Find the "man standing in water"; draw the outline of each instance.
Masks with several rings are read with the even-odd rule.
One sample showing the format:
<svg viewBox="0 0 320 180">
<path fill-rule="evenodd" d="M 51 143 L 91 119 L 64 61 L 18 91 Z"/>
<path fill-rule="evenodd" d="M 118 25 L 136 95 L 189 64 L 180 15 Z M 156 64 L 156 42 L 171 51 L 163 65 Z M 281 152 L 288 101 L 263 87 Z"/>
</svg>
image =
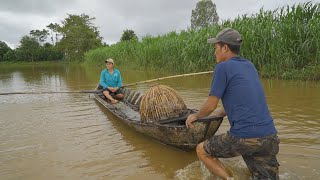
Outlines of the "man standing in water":
<svg viewBox="0 0 320 180">
<path fill-rule="evenodd" d="M 242 156 L 246 164 L 254 179 L 279 179 L 278 172 L 278 163 L 276 156 L 279 150 L 279 141 L 276 130 L 265 99 L 264 91 L 255 66 L 249 61 L 239 56 L 240 52 L 240 46 L 242 41 L 239 32 L 230 28 L 226 28 L 217 34 L 215 38 L 208 39 L 208 43 L 213 44 L 217 63 L 216 65 L 209 95 L 206 102 L 196 114 L 189 115 L 186 121 L 186 125 L 189 129 L 193 127 L 192 122 L 202 117 L 208 116 L 215 110 L 220 99 L 222 99 L 223 109 L 215 113 L 221 116 L 228 116 L 231 129 L 225 134 L 214 136 L 198 145 L 196 149 L 198 157 L 213 174 L 224 179 L 232 179 L 232 175 L 225 168 L 218 158 L 228 158 L 238 156 Z"/>
<path fill-rule="evenodd" d="M 118 102 L 117 98 L 118 99 L 122 99 L 124 97 L 123 93 L 120 88 L 122 85 L 122 80 L 121 76 L 120 71 L 114 68 L 114 60 L 109 58 L 105 61 L 106 65 L 106 69 L 104 69 L 101 73 L 100 80 L 100 84 L 103 88 L 103 93 L 106 97 L 108 99 L 114 104 Z M 111 95 L 112 93 L 115 94 L 115 95 L 117 99 L 114 99 Z"/>
</svg>

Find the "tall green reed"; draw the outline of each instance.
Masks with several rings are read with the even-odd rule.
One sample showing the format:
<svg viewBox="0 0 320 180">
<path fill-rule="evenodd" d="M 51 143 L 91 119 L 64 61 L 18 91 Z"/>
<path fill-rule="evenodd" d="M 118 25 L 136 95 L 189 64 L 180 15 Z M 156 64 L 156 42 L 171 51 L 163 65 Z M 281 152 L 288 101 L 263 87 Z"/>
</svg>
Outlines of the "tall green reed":
<svg viewBox="0 0 320 180">
<path fill-rule="evenodd" d="M 122 67 L 126 66 L 132 68 L 162 70 L 178 72 L 191 72 L 209 70 L 214 68 L 215 61 L 213 48 L 206 42 L 209 37 L 213 37 L 222 29 L 226 27 L 231 27 L 238 30 L 242 34 L 243 43 L 240 54 L 253 62 L 262 76 L 269 77 L 291 78 L 314 79 L 320 80 L 320 7 L 319 3 L 313 4 L 307 1 L 307 3 L 279 8 L 273 11 L 261 9 L 259 13 L 252 15 L 246 15 L 240 16 L 233 20 L 228 20 L 216 25 L 198 30 L 187 29 L 180 32 L 170 32 L 164 35 L 158 36 L 144 36 L 141 41 L 130 41 L 120 42 L 111 46 L 92 50 L 85 54 L 86 64 L 103 64 L 103 60 L 109 57 L 115 58 L 118 65 Z"/>
</svg>

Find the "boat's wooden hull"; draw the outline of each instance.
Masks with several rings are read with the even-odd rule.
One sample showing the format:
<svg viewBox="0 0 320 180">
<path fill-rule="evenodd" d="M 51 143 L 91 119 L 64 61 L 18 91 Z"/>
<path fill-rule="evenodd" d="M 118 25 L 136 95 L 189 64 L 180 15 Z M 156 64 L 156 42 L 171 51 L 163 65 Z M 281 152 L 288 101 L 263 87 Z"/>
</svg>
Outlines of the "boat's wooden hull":
<svg viewBox="0 0 320 180">
<path fill-rule="evenodd" d="M 143 134 L 150 137 L 155 140 L 159 142 L 182 150 L 187 151 L 196 148 L 197 144 L 214 135 L 221 123 L 224 117 L 213 117 L 208 120 L 204 122 L 194 122 L 195 127 L 187 129 L 184 123 L 186 118 L 176 121 L 164 124 L 161 124 L 157 122 L 151 123 L 145 123 L 140 121 L 140 117 L 137 111 L 133 111 L 129 102 L 125 100 L 125 102 L 122 101 L 114 105 L 108 101 L 100 94 L 94 94 L 95 99 L 105 107 L 122 121 L 130 127 Z M 128 111 L 129 108 L 133 113 L 129 114 L 123 111 Z M 131 97 L 135 97 L 133 94 Z"/>
</svg>

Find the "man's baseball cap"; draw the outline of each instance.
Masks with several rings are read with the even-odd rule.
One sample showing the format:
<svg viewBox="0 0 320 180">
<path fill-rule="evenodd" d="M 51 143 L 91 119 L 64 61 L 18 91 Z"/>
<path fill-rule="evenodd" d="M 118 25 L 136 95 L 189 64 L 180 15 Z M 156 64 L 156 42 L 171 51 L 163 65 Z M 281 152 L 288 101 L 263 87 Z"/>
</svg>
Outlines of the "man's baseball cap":
<svg viewBox="0 0 320 180">
<path fill-rule="evenodd" d="M 215 38 L 210 38 L 206 41 L 211 44 L 217 44 L 215 43 L 221 42 L 232 45 L 237 45 L 237 46 L 241 45 L 242 40 L 239 32 L 231 28 L 225 28 L 217 34 Z"/>
<path fill-rule="evenodd" d="M 110 58 L 106 60 L 105 59 L 105 63 L 109 62 L 113 64 L 114 64 L 114 60 Z"/>
</svg>

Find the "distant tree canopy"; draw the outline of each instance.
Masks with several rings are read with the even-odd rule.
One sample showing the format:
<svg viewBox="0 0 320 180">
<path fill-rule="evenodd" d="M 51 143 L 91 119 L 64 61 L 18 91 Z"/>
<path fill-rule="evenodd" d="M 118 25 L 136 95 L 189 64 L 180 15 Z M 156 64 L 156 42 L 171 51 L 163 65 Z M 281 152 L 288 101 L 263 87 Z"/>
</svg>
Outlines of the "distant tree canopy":
<svg viewBox="0 0 320 180">
<path fill-rule="evenodd" d="M 22 37 L 20 41 L 20 45 L 16 49 L 12 50 L 5 42 L 0 41 L 0 61 L 37 61 L 60 60 L 64 59 L 69 60 L 83 60 L 84 53 L 92 49 L 103 45 L 102 41 L 102 37 L 100 37 L 99 32 L 92 22 L 96 18 L 92 18 L 85 14 L 78 15 L 74 15 L 68 14 L 68 17 L 64 19 L 61 23 L 61 25 L 57 23 L 51 23 L 46 27 L 49 29 L 37 30 L 31 30 L 29 34 Z M 46 40 L 50 37 L 49 41 Z"/>
<path fill-rule="evenodd" d="M 194 29 L 200 29 L 219 22 L 219 17 L 216 11 L 216 5 L 210 0 L 202 0 L 198 2 L 195 9 L 193 11 L 192 9 L 191 22 L 191 28 Z"/>
<path fill-rule="evenodd" d="M 66 59 L 71 60 L 82 60 L 85 52 L 89 51 L 91 49 L 96 48 L 102 45 L 102 37 L 100 37 L 99 32 L 92 22 L 96 18 L 92 18 L 85 14 L 78 15 L 74 15 L 68 14 L 68 17 L 62 21 L 62 25 L 57 28 L 57 32 L 61 34 L 62 38 L 57 44 L 58 49 L 64 52 L 66 56 Z"/>
<path fill-rule="evenodd" d="M 58 40 L 58 31 L 57 33 L 59 26 L 59 24 L 55 23 L 56 24 L 50 23 L 51 24 L 47 25 L 47 27 L 50 31 L 50 36 L 51 34 L 50 40 L 51 38 L 52 45 L 55 45 Z"/>
<path fill-rule="evenodd" d="M 47 36 L 50 34 L 48 33 L 49 31 L 45 29 L 41 30 L 43 31 L 37 30 L 32 30 L 30 31 L 30 35 L 35 38 L 36 38 L 37 41 L 41 44 L 43 44 L 47 38 Z"/>
<path fill-rule="evenodd" d="M 19 58 L 19 60 L 30 60 L 33 62 L 36 58 L 37 60 L 37 55 L 41 46 L 40 45 L 40 44 L 36 38 L 31 36 L 23 36 L 21 40 L 20 39 L 20 44 L 19 48 L 16 49 L 17 54 Z"/>
<path fill-rule="evenodd" d="M 59 60 L 63 59 L 63 53 L 60 51 L 55 47 L 49 43 L 44 43 L 44 45 L 41 45 L 38 41 L 38 39 L 32 36 L 23 36 L 21 40 L 20 41 L 20 46 L 11 52 L 8 57 L 7 61 L 32 61 L 30 62 L 38 61 Z"/>
<path fill-rule="evenodd" d="M 133 30 L 127 30 L 129 29 L 125 30 L 124 29 L 122 36 L 120 40 L 121 42 L 124 41 L 128 41 L 134 39 L 138 39 L 138 38 Z"/>
<path fill-rule="evenodd" d="M 12 50 L 5 42 L 1 41 L 0 42 L 0 61 L 7 61 L 8 59 L 8 57 L 10 53 Z"/>
</svg>

